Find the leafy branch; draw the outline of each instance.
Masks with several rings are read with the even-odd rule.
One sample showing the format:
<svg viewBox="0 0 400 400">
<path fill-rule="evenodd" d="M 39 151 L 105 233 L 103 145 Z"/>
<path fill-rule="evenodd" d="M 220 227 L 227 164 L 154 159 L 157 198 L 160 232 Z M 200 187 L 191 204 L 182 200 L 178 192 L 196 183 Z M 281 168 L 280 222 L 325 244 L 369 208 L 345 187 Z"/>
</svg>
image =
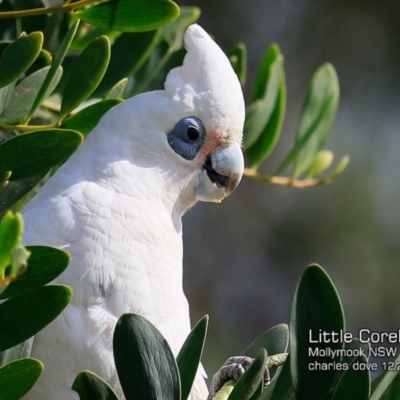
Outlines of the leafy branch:
<svg viewBox="0 0 400 400">
<path fill-rule="evenodd" d="M 245 171 L 245 176 L 276 185 L 303 189 L 305 188 L 328 184 L 344 171 L 349 161 L 348 156 L 343 157 L 329 175 L 322 176 L 331 165 L 334 157 L 332 152 L 322 149 L 325 143 L 336 115 L 339 99 L 339 86 L 336 73 L 332 65 L 328 64 L 323 65 L 317 70 L 312 78 L 304 101 L 294 146 L 280 165 L 275 173 L 271 175 L 262 174 L 258 170 L 260 166 L 271 154 L 280 138 L 286 106 L 286 90 L 283 63 L 283 57 L 278 46 L 274 43 L 267 51 L 259 66 L 255 81 L 250 103 L 247 108 L 244 132 L 244 150 L 250 165 Z M 245 49 L 242 47 L 235 50 L 235 60 L 245 61 Z M 291 176 L 280 176 L 289 167 L 293 168 Z M 244 70 L 244 66 L 239 66 L 237 61 L 234 65 L 238 71 Z M 239 51 L 243 53 L 238 56 Z"/>
</svg>

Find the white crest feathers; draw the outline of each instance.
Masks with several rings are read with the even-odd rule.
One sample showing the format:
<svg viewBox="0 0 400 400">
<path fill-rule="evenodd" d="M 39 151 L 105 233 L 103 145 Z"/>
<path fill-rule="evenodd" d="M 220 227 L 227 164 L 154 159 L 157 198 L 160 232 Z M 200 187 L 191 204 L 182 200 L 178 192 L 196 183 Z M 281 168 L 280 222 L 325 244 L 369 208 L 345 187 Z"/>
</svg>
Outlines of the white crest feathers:
<svg viewBox="0 0 400 400">
<path fill-rule="evenodd" d="M 210 128 L 222 131 L 227 138 L 237 141 L 241 141 L 245 114 L 245 109 L 243 95 L 240 83 L 227 57 L 221 49 L 199 25 L 193 24 L 187 30 L 184 37 L 185 46 L 188 51 L 184 59 L 183 65 L 170 71 L 165 82 L 165 89 L 171 96 L 184 103 L 188 113 L 192 109 L 205 113 L 205 117 L 211 124 Z"/>
</svg>

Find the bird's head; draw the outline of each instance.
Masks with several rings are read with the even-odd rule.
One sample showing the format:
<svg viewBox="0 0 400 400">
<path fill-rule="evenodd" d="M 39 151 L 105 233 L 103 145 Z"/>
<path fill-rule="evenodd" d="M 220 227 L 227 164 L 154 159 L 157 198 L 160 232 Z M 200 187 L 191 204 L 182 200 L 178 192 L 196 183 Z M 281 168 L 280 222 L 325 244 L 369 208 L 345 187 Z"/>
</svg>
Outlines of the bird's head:
<svg viewBox="0 0 400 400">
<path fill-rule="evenodd" d="M 227 57 L 219 47 L 199 25 L 192 25 L 187 30 L 184 37 L 185 46 L 187 50 L 182 66 L 171 70 L 167 77 L 164 90 L 143 93 L 130 99 L 119 105 L 105 115 L 96 130 L 100 131 L 92 137 L 98 137 L 104 148 L 104 153 L 110 154 L 109 136 L 118 137 L 119 148 L 114 150 L 112 155 L 119 163 L 112 163 L 113 167 L 124 169 L 114 175 L 131 177 L 130 181 L 123 184 L 125 193 L 138 191 L 135 171 L 140 171 L 139 180 L 149 181 L 158 188 L 158 200 L 175 204 L 182 214 L 197 201 L 207 201 L 220 202 L 237 187 L 243 174 L 244 163 L 241 145 L 245 113 L 244 100 L 240 83 Z"/>
<path fill-rule="evenodd" d="M 197 172 L 194 193 L 196 200 L 219 202 L 231 193 L 238 185 L 243 175 L 244 163 L 241 145 L 245 113 L 244 99 L 240 83 L 227 57 L 220 48 L 200 26 L 194 24 L 187 29 L 184 37 L 184 41 L 187 52 L 182 66 L 174 69 L 168 74 L 165 84 L 165 90 L 172 99 L 181 116 L 167 133 L 167 140 L 170 147 L 177 156 L 197 167 Z"/>
</svg>

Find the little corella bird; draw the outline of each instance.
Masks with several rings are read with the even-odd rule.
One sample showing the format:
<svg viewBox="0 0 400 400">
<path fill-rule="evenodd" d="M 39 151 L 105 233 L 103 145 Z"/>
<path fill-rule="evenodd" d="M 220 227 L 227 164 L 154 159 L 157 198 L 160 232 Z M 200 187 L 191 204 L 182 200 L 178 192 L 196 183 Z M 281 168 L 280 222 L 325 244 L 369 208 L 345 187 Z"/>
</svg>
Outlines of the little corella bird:
<svg viewBox="0 0 400 400">
<path fill-rule="evenodd" d="M 244 164 L 241 146 L 245 109 L 241 86 L 225 54 L 199 25 L 191 25 L 183 36 L 187 52 L 182 66 L 169 71 L 164 89 L 138 95 L 108 111 L 75 154 L 57 171 L 24 210 L 25 230 L 23 240 L 26 245 L 48 245 L 60 248 L 71 254 L 71 264 L 56 282 L 72 286 L 73 300 L 58 318 L 27 343 L 27 354 L 42 361 L 45 366 L 43 374 L 26 399 L 65 400 L 79 398 L 71 389 L 75 376 L 84 369 L 93 371 L 111 385 L 119 396 L 123 397 L 114 365 L 112 346 L 113 333 L 118 318 L 125 312 L 137 313 L 147 318 L 161 331 L 176 356 L 190 330 L 189 308 L 182 287 L 182 215 L 198 201 L 220 202 L 236 188 L 243 174 Z M 207 399 L 207 388 L 200 370 L 191 393 L 191 400 Z"/>
</svg>

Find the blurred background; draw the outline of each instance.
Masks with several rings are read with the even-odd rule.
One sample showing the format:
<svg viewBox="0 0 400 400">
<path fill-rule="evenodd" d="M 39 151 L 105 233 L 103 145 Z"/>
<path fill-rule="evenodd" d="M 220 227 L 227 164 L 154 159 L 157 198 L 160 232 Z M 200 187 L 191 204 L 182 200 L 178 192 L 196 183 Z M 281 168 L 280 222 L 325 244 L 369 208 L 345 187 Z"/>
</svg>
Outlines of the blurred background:
<svg viewBox="0 0 400 400">
<path fill-rule="evenodd" d="M 243 42 L 248 50 L 248 78 L 245 94 L 248 98 L 258 63 L 269 45 L 276 41 L 284 55 L 288 94 L 287 112 L 281 139 L 274 153 L 260 170 L 270 174 L 291 148 L 294 140 L 300 109 L 312 74 L 322 63 L 331 62 L 336 69 L 340 80 L 341 94 L 338 116 L 326 148 L 333 151 L 338 159 L 347 153 L 351 159 L 348 169 L 330 185 L 301 191 L 273 186 L 245 178 L 233 195 L 219 205 L 200 203 L 185 216 L 184 239 L 185 244 L 184 269 L 184 285 L 191 307 L 193 323 L 205 314 L 210 314 L 210 328 L 204 363 L 210 377 L 230 355 L 239 354 L 260 334 L 276 324 L 289 322 L 290 306 L 298 279 L 307 265 L 316 261 L 328 272 L 337 288 L 345 311 L 347 330 L 356 334 L 362 328 L 378 331 L 397 331 L 400 327 L 400 289 L 400 110 L 400 2 L 385 0 L 327 0 L 322 2 L 314 0 L 256 0 L 176 1 L 180 5 L 196 5 L 203 11 L 199 22 L 215 39 L 224 50 L 229 51 L 237 42 Z"/>
</svg>

